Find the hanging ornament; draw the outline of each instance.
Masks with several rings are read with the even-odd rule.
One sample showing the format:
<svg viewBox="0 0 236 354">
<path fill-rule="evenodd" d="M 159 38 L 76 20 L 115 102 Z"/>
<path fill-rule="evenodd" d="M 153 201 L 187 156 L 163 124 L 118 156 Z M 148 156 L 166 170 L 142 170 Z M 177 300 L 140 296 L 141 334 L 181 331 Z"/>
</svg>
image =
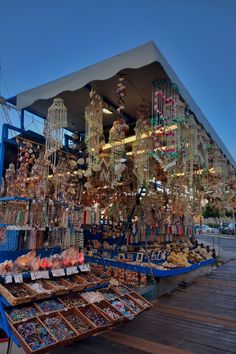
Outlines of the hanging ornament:
<svg viewBox="0 0 236 354">
<path fill-rule="evenodd" d="M 149 152 L 151 148 L 150 144 L 149 129 L 150 128 L 149 119 L 150 113 L 149 106 L 144 103 L 139 105 L 136 109 L 136 116 L 137 118 L 135 130 L 135 135 L 136 139 L 132 147 L 134 166 L 134 173 L 137 178 L 137 187 L 139 188 L 143 186 L 147 187 L 149 183 Z"/>
<path fill-rule="evenodd" d="M 117 100 L 118 106 L 117 110 L 118 114 L 118 115 L 122 116 L 122 114 L 125 108 L 125 97 L 127 93 L 126 86 L 124 85 L 124 81 L 125 79 L 123 75 L 120 75 L 118 81 L 116 93 Z"/>
<path fill-rule="evenodd" d="M 67 125 L 67 108 L 65 107 L 63 99 L 59 98 L 55 98 L 52 105 L 49 107 L 48 112 L 47 120 L 45 122 L 45 127 L 44 132 L 46 140 L 46 144 L 45 155 L 46 158 L 51 158 L 52 165 L 55 166 L 56 164 L 56 153 L 63 145 L 63 130 Z"/>
<path fill-rule="evenodd" d="M 110 153 L 111 176 L 112 176 L 111 183 L 113 187 L 122 177 L 122 174 L 126 168 L 124 164 L 126 160 L 125 155 L 125 148 L 124 139 L 129 129 L 129 127 L 126 123 L 123 117 L 123 113 L 125 108 L 125 96 L 127 92 L 126 87 L 124 83 L 124 76 L 120 74 L 118 81 L 116 92 L 117 102 L 118 106 L 117 111 L 119 118 L 113 122 L 113 125 L 109 132 L 109 143 L 111 144 Z"/>
<path fill-rule="evenodd" d="M 86 124 L 85 129 L 86 133 L 85 134 L 86 138 L 85 138 L 87 149 L 88 156 L 86 160 L 89 170 L 94 166 L 99 165 L 100 160 L 99 155 L 101 148 L 104 143 L 103 126 L 103 104 L 102 99 L 96 92 L 93 88 L 90 93 L 90 101 L 89 105 L 85 109 L 85 122 Z"/>
<path fill-rule="evenodd" d="M 172 160 L 176 160 L 180 157 L 177 151 L 178 136 L 175 134 L 178 128 L 177 123 L 184 118 L 177 115 L 182 115 L 183 108 L 182 103 L 179 98 L 177 86 L 173 83 L 168 80 L 156 80 L 153 84 L 153 114 L 151 119 L 151 123 L 154 139 L 154 147 L 153 151 L 154 155 L 153 157 L 156 158 L 155 156 L 160 156 L 165 163 L 165 165 L 174 166 L 174 164 L 168 165 Z"/>
</svg>

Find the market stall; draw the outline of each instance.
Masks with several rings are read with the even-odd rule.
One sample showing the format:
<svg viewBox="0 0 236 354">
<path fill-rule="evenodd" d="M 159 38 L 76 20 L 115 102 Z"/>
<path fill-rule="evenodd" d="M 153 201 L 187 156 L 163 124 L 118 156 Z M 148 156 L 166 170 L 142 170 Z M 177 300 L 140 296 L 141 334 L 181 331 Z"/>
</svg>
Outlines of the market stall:
<svg viewBox="0 0 236 354">
<path fill-rule="evenodd" d="M 21 129 L 12 127 L 20 134 L 13 138 L 8 137 L 9 126 L 4 126 L 1 148 L 0 171 L 2 175 L 0 210 L 1 231 L 0 236 L 0 300 L 1 326 L 8 336 L 30 353 L 39 353 L 75 341 L 131 319 L 150 306 L 149 302 L 140 296 L 134 289 L 143 288 L 151 281 L 178 276 L 211 266 L 215 261 L 214 251 L 194 241 L 194 216 L 200 218 L 206 203 L 230 209 L 234 202 L 236 181 L 234 160 L 157 49 L 151 42 L 136 49 L 46 85 L 22 93 L 7 101 L 21 109 Z M 24 131 L 24 110 L 44 118 L 44 137 L 37 139 Z M 14 146 L 15 156 L 11 161 L 7 161 L 6 154 L 7 144 Z"/>
</svg>

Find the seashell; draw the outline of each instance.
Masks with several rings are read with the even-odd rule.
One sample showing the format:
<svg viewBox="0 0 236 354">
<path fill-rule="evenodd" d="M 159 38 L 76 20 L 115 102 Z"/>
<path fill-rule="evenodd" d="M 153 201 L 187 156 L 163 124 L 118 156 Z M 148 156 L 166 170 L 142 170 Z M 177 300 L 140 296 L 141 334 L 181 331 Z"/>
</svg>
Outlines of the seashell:
<svg viewBox="0 0 236 354">
<path fill-rule="evenodd" d="M 75 167 L 77 164 L 78 163 L 74 160 L 71 160 L 70 159 L 69 164 L 71 167 Z"/>
<path fill-rule="evenodd" d="M 99 172 L 101 169 L 101 165 L 94 165 L 92 168 L 94 172 Z"/>
<path fill-rule="evenodd" d="M 83 175 L 83 171 L 84 170 L 81 169 L 77 170 L 77 175 L 80 177 L 84 176 Z"/>
<path fill-rule="evenodd" d="M 79 165 L 83 165 L 85 162 L 86 161 L 82 158 L 79 158 L 77 161 L 77 162 Z"/>
<path fill-rule="evenodd" d="M 93 170 L 89 169 L 85 171 L 84 174 L 85 177 L 91 177 L 92 175 L 92 171 Z"/>
<path fill-rule="evenodd" d="M 92 163 L 92 159 L 88 157 L 87 159 L 86 157 L 86 162 L 87 164 L 91 164 Z"/>
</svg>

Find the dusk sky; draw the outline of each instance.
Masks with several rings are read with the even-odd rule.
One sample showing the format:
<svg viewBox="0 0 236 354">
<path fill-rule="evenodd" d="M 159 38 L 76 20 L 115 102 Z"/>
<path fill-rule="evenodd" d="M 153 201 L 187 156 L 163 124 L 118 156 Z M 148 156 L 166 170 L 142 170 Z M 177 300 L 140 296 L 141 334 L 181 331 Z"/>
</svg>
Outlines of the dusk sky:
<svg viewBox="0 0 236 354">
<path fill-rule="evenodd" d="M 151 40 L 154 41 L 219 135 L 232 155 L 236 160 L 236 82 L 236 0 L 116 0 L 92 0 L 88 1 L 76 0 L 42 0 L 38 1 L 26 0 L 0 0 L 0 25 L 1 41 L 0 58 L 2 73 L 0 84 L 0 94 L 6 97 L 10 97 L 22 91 L 55 79 Z M 30 119 L 28 125 L 29 129 L 35 129 Z M 15 125 L 17 117 L 12 113 L 12 120 Z M 0 111 L 0 120 L 5 121 Z"/>
</svg>

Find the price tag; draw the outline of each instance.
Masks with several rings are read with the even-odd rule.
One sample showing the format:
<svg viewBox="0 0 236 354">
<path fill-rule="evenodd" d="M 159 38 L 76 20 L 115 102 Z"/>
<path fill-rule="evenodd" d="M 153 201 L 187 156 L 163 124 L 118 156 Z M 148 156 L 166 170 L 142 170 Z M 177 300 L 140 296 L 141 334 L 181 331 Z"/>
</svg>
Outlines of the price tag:
<svg viewBox="0 0 236 354">
<path fill-rule="evenodd" d="M 66 268 L 66 271 L 67 275 L 70 275 L 78 273 L 78 270 L 76 266 L 72 266 L 74 267 L 70 267 Z"/>
<path fill-rule="evenodd" d="M 50 278 L 49 273 L 50 272 L 46 270 L 41 272 L 42 274 L 42 278 L 45 279 L 49 279 Z"/>
<path fill-rule="evenodd" d="M 8 284 L 13 282 L 12 275 L 6 275 L 5 278 L 5 284 Z"/>
<path fill-rule="evenodd" d="M 83 264 L 79 266 L 79 268 L 81 271 L 82 272 L 86 272 L 90 271 L 90 267 L 89 264 Z"/>
<path fill-rule="evenodd" d="M 31 280 L 36 280 L 35 272 L 31 272 L 30 275 L 31 276 Z"/>
<path fill-rule="evenodd" d="M 58 269 L 56 269 L 52 270 L 52 274 L 54 277 L 65 276 L 65 270 L 62 268 Z"/>
<path fill-rule="evenodd" d="M 15 273 L 14 278 L 15 283 L 23 283 L 23 279 L 22 274 L 16 274 Z"/>
</svg>

